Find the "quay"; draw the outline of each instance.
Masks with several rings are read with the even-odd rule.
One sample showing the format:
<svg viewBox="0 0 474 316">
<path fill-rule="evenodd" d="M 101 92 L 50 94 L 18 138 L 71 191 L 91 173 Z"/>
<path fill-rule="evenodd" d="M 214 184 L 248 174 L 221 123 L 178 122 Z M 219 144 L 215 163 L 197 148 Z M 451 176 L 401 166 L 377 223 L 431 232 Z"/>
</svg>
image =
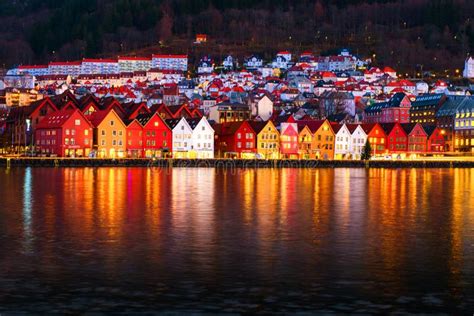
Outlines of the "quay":
<svg viewBox="0 0 474 316">
<path fill-rule="evenodd" d="M 4 168 L 17 167 L 144 167 L 175 168 L 220 168 L 224 169 L 245 168 L 474 168 L 474 160 L 371 160 L 367 161 L 355 160 L 296 160 L 286 159 L 273 160 L 255 159 L 171 159 L 109 159 L 87 158 L 33 158 L 35 157 L 7 158 L 0 158 L 0 167 Z"/>
</svg>

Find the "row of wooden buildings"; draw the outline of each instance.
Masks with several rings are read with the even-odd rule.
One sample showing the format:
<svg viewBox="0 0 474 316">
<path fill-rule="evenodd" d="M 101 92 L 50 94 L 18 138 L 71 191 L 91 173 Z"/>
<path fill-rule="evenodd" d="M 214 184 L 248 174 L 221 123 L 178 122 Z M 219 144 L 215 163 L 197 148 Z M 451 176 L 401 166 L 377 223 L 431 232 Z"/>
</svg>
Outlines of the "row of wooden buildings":
<svg viewBox="0 0 474 316">
<path fill-rule="evenodd" d="M 359 159 L 367 140 L 371 145 L 373 155 L 402 157 L 440 153 L 446 151 L 446 131 L 430 123 L 386 123 L 342 124 L 321 120 L 313 120 L 308 117 L 298 120 L 292 115 L 273 116 L 267 121 L 244 120 L 221 123 L 210 121 L 191 105 L 169 106 L 159 104 L 149 107 L 144 103 L 121 103 L 112 98 L 97 99 L 91 94 L 77 100 L 74 95 L 66 93 L 52 98 L 47 97 L 28 106 L 12 108 L 5 119 L 2 129 L 8 147 L 15 148 L 17 152 L 58 156 L 123 158 L 128 157 L 170 157 L 197 158 L 229 157 L 277 159 L 281 158 L 300 159 Z"/>
</svg>

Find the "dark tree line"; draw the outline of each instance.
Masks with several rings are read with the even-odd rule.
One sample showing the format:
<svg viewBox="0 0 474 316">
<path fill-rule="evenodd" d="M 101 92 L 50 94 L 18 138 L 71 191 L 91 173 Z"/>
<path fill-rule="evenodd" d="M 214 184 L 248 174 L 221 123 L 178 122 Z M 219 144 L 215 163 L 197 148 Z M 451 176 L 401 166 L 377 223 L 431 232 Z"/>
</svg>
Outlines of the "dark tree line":
<svg viewBox="0 0 474 316">
<path fill-rule="evenodd" d="M 325 54 L 345 46 L 362 55 L 375 55 L 378 63 L 389 64 L 401 69 L 412 69 L 414 65 L 422 64 L 426 68 L 444 69 L 462 66 L 462 62 L 468 53 L 474 53 L 474 1 L 470 0 L 314 0 L 131 0 L 27 0 L 23 1 L 5 0 L 0 2 L 0 15 L 4 31 L 0 33 L 0 62 L 8 66 L 20 63 L 38 63 L 53 60 L 76 60 L 86 56 L 113 56 L 121 54 L 146 51 L 147 48 L 177 50 L 193 53 L 192 40 L 196 33 L 208 33 L 214 46 L 208 48 L 208 53 L 224 53 L 228 51 L 243 55 L 254 51 L 268 57 L 277 49 L 288 48 L 295 52 L 308 49 Z M 201 54 L 206 47 L 195 50 Z"/>
</svg>

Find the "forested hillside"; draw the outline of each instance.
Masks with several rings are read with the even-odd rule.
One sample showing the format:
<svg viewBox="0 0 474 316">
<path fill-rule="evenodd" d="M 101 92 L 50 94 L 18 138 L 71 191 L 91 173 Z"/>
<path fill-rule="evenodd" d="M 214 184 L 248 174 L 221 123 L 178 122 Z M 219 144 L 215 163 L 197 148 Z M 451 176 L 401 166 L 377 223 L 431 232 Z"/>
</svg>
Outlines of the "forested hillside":
<svg viewBox="0 0 474 316">
<path fill-rule="evenodd" d="M 466 55 L 470 52 L 474 53 L 474 1 L 470 0 L 365 0 L 340 1 L 318 0 L 144 0 L 2 0 L 0 4 L 0 15 L 3 30 L 0 34 L 0 63 L 8 66 L 20 63 L 40 63 L 52 60 L 75 60 L 87 56 L 112 56 L 148 51 L 166 51 L 181 50 L 191 55 L 206 52 L 219 55 L 229 51 L 238 54 L 257 52 L 267 56 L 279 49 L 288 48 L 296 52 L 306 49 L 321 53 L 329 53 L 334 49 L 346 47 L 362 55 L 376 54 L 376 62 L 392 65 L 401 69 L 411 69 L 416 65 L 424 64 L 425 69 L 434 68 L 440 69 L 460 67 Z M 207 33 L 212 42 L 194 52 L 192 44 L 195 33 Z"/>
</svg>

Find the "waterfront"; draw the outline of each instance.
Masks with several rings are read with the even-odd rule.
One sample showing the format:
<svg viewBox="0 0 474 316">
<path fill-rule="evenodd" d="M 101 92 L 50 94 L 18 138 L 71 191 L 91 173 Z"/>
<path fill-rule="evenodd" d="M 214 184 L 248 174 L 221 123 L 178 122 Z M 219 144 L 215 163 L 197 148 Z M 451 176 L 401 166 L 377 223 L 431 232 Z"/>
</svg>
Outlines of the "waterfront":
<svg viewBox="0 0 474 316">
<path fill-rule="evenodd" d="M 44 313 L 48 311 L 80 313 L 88 311 L 117 312 L 175 311 L 180 312 L 271 312 L 282 311 L 386 313 L 391 312 L 446 312 L 471 313 L 474 309 L 474 210 L 474 169 L 235 169 L 227 171 L 203 168 L 198 169 L 117 168 L 13 168 L 0 170 L 0 188 L 2 195 L 0 220 L 0 313 L 19 312 Z"/>
</svg>

